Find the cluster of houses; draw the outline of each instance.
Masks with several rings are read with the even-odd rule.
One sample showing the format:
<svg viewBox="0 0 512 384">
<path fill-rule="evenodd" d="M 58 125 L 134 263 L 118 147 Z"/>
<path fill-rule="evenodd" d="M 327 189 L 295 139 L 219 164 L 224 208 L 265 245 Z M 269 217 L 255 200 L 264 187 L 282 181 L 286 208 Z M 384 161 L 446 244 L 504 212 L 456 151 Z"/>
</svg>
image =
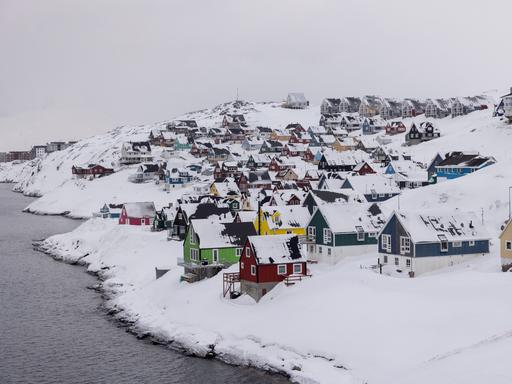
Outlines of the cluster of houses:
<svg viewBox="0 0 512 384">
<path fill-rule="evenodd" d="M 321 108 L 322 115 L 332 115 L 352 113 L 358 113 L 360 116 L 370 118 L 378 115 L 382 118 L 387 120 L 401 117 L 404 118 L 418 116 L 424 114 L 428 118 L 443 118 L 449 116 L 455 117 L 467 114 L 476 110 L 488 109 L 489 99 L 484 96 L 478 96 L 443 99 L 430 99 L 422 100 L 411 98 L 401 100 L 371 96 L 365 96 L 363 97 L 355 97 L 327 98 L 322 101 Z"/>
<path fill-rule="evenodd" d="M 38 158 L 43 158 L 47 154 L 63 150 L 76 143 L 75 141 L 71 141 L 67 142 L 50 142 L 45 145 L 35 145 L 28 151 L 20 151 L 0 152 L 0 163 L 4 162 L 19 161 L 23 161 L 32 160 Z"/>
<path fill-rule="evenodd" d="M 258 300 L 279 283 L 290 285 L 311 277 L 311 263 L 337 264 L 344 257 L 375 254 L 373 269 L 381 273 L 413 277 L 489 253 L 489 238 L 480 220 L 469 213 L 413 213 L 397 210 L 390 215 L 383 214 L 381 203 L 400 195 L 404 189 L 419 188 L 472 173 L 496 162 L 494 158 L 476 153 L 460 152 L 437 154 L 428 164 L 417 161 L 408 146 L 392 150 L 382 138 L 404 133 L 406 146 L 440 137 L 433 122 L 426 121 L 406 127 L 401 121 L 387 121 L 375 116 L 362 118 L 347 114 L 342 116 L 343 125 L 330 121 L 323 115 L 321 125 L 306 127 L 293 122 L 282 128 L 251 126 L 242 114 L 225 113 L 216 128 L 201 128 L 195 120 L 177 120 L 151 132 L 148 141 L 123 143 L 120 163 L 139 165 L 131 180 L 135 183 L 158 179 L 164 192 L 183 187 L 183 194 L 175 204 L 157 210 L 152 202 L 131 202 L 123 204 L 105 204 L 97 215 L 116 219 L 122 225 L 138 225 L 166 231 L 168 240 L 183 242 L 183 257 L 178 260 L 183 269 L 182 280 L 192 283 L 215 275 L 230 266 L 237 265 L 237 272 L 223 273 L 223 293 L 232 297 L 245 293 Z M 505 225 L 503 251 L 512 262 L 512 226 Z M 360 107 L 356 98 L 347 98 L 337 103 L 350 112 Z M 154 147 L 166 155 L 165 161 L 154 162 Z M 107 174 L 110 170 L 91 165 L 89 172 Z M 323 104 L 322 108 L 334 117 L 338 112 L 329 107 Z M 76 172 L 87 172 L 77 167 Z"/>
</svg>

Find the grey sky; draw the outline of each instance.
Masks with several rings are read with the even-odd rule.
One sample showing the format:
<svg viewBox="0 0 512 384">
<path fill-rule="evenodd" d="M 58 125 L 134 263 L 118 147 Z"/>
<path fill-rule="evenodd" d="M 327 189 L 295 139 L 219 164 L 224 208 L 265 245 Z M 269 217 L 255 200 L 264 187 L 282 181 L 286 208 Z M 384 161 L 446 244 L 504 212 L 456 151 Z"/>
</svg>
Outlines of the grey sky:
<svg viewBox="0 0 512 384">
<path fill-rule="evenodd" d="M 394 97 L 413 96 L 423 97 L 467 95 L 494 88 L 504 89 L 512 83 L 512 52 L 503 35 L 511 36 L 509 18 L 512 13 L 512 0 L 337 0 L 174 1 L 170 0 L 0 0 L 0 150 L 22 148 L 51 139 L 83 137 L 123 123 L 142 123 L 163 120 L 187 111 L 214 105 L 235 98 L 237 86 L 242 98 L 250 100 L 280 100 L 290 91 L 303 91 L 315 105 L 328 96 L 375 94 Z"/>
</svg>

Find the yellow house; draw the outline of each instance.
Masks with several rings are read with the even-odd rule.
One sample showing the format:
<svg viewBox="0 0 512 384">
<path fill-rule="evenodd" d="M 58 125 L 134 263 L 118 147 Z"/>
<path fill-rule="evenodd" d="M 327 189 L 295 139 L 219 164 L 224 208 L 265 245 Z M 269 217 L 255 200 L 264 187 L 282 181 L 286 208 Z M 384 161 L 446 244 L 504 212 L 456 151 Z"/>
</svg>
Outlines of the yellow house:
<svg viewBox="0 0 512 384">
<path fill-rule="evenodd" d="M 501 233 L 499 237 L 500 239 L 500 251 L 502 266 L 502 271 L 507 271 L 512 268 L 512 220 L 505 223 Z"/>
<path fill-rule="evenodd" d="M 294 205 L 288 206 L 265 206 L 260 208 L 260 214 L 255 216 L 254 225 L 258 233 L 260 224 L 261 224 L 261 235 L 276 235 L 285 234 L 306 235 L 306 227 L 310 217 L 309 210 L 305 207 Z"/>
<path fill-rule="evenodd" d="M 338 139 L 333 143 L 332 148 L 336 151 L 340 152 L 354 150 L 356 146 L 356 144 L 353 138 L 352 137 L 348 137 L 341 140 Z"/>
</svg>

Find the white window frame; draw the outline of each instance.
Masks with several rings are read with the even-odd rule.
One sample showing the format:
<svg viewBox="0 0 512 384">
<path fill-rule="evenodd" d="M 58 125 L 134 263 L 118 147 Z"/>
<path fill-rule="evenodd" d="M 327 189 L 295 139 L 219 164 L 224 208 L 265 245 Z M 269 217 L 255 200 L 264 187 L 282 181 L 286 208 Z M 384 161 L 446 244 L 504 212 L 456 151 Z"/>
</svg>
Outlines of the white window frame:
<svg viewBox="0 0 512 384">
<path fill-rule="evenodd" d="M 199 259 L 199 253 L 198 249 L 194 248 L 190 248 L 190 259 L 194 261 L 198 261 Z"/>
<path fill-rule="evenodd" d="M 240 269 L 243 270 L 244 268 L 244 264 L 242 261 L 240 264 Z"/>
<path fill-rule="evenodd" d="M 329 244 L 332 240 L 332 231 L 328 228 L 324 228 L 323 231 L 323 243 L 325 244 Z"/>
<path fill-rule="evenodd" d="M 411 267 L 411 260 L 410 258 L 406 258 L 406 267 L 409 268 Z"/>
<path fill-rule="evenodd" d="M 240 248 L 236 248 L 236 255 L 237 257 L 241 257 L 242 251 L 244 249 Z"/>
<path fill-rule="evenodd" d="M 246 251 L 245 253 L 247 258 L 250 258 L 251 254 L 250 252 L 250 248 L 248 247 L 247 246 Z"/>
<path fill-rule="evenodd" d="M 313 240 L 311 239 L 316 239 L 316 227 L 314 226 L 308 226 L 308 239 Z"/>
<path fill-rule="evenodd" d="M 453 241 L 452 243 L 452 247 L 454 248 L 458 248 L 462 247 L 462 242 L 460 241 Z"/>
<path fill-rule="evenodd" d="M 323 247 L 322 246 L 318 246 L 319 253 L 322 254 Z"/>
<path fill-rule="evenodd" d="M 396 257 L 394 259 L 394 264 L 395 266 L 399 266 L 400 265 L 399 260 L 399 259 L 400 258 Z"/>
<path fill-rule="evenodd" d="M 475 246 L 475 241 L 474 240 L 470 240 L 469 242 L 469 246 L 471 247 Z"/>
<path fill-rule="evenodd" d="M 278 264 L 277 267 L 277 274 L 280 275 L 286 275 L 287 272 L 287 268 L 286 264 Z M 280 271 L 281 267 L 282 269 L 284 266 L 284 271 Z"/>
<path fill-rule="evenodd" d="M 506 241 L 505 244 L 505 250 L 509 251 L 512 250 L 512 241 Z"/>
<path fill-rule="evenodd" d="M 327 253 L 330 257 L 332 253 L 332 248 L 331 247 L 327 247 Z"/>
<path fill-rule="evenodd" d="M 383 255 L 383 263 L 386 264 L 388 263 L 388 255 Z"/>
<path fill-rule="evenodd" d="M 297 264 L 293 264 L 293 273 L 296 274 L 300 274 L 304 273 L 301 271 L 303 270 L 302 265 L 301 263 L 295 263 Z M 296 270 L 298 266 L 299 268 L 299 269 L 297 272 Z"/>
<path fill-rule="evenodd" d="M 252 276 L 256 276 L 256 267 L 255 265 L 251 265 L 251 274 Z"/>
<path fill-rule="evenodd" d="M 190 244 L 195 244 L 195 233 L 192 226 L 190 226 Z"/>
<path fill-rule="evenodd" d="M 363 229 L 362 228 L 358 229 L 356 226 L 356 235 L 357 241 L 361 242 L 365 241 L 365 233 Z"/>
<path fill-rule="evenodd" d="M 410 253 L 411 246 L 410 242 L 410 238 L 406 236 L 400 236 L 400 254 L 406 254 Z"/>
<path fill-rule="evenodd" d="M 389 253 L 391 252 L 391 235 L 387 234 L 382 234 L 381 237 L 381 245 L 382 249 Z"/>
</svg>

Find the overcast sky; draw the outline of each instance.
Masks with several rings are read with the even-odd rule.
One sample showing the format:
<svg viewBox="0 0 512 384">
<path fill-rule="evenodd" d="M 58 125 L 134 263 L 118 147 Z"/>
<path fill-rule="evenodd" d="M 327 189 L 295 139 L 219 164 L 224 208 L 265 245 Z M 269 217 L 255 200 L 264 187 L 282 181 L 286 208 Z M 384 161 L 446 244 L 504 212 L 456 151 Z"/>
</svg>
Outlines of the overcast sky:
<svg viewBox="0 0 512 384">
<path fill-rule="evenodd" d="M 46 140 L 80 138 L 124 123 L 136 124 L 164 120 L 185 112 L 215 105 L 235 98 L 237 86 L 242 98 L 255 101 L 283 99 L 289 91 L 302 91 L 316 105 L 325 97 L 371 94 L 394 97 L 415 96 L 419 97 L 467 95 L 490 89 L 504 89 L 512 84 L 512 52 L 510 48 L 512 0 L 244 0 L 182 0 L 0 0 L 0 150 L 24 148 Z"/>
</svg>

